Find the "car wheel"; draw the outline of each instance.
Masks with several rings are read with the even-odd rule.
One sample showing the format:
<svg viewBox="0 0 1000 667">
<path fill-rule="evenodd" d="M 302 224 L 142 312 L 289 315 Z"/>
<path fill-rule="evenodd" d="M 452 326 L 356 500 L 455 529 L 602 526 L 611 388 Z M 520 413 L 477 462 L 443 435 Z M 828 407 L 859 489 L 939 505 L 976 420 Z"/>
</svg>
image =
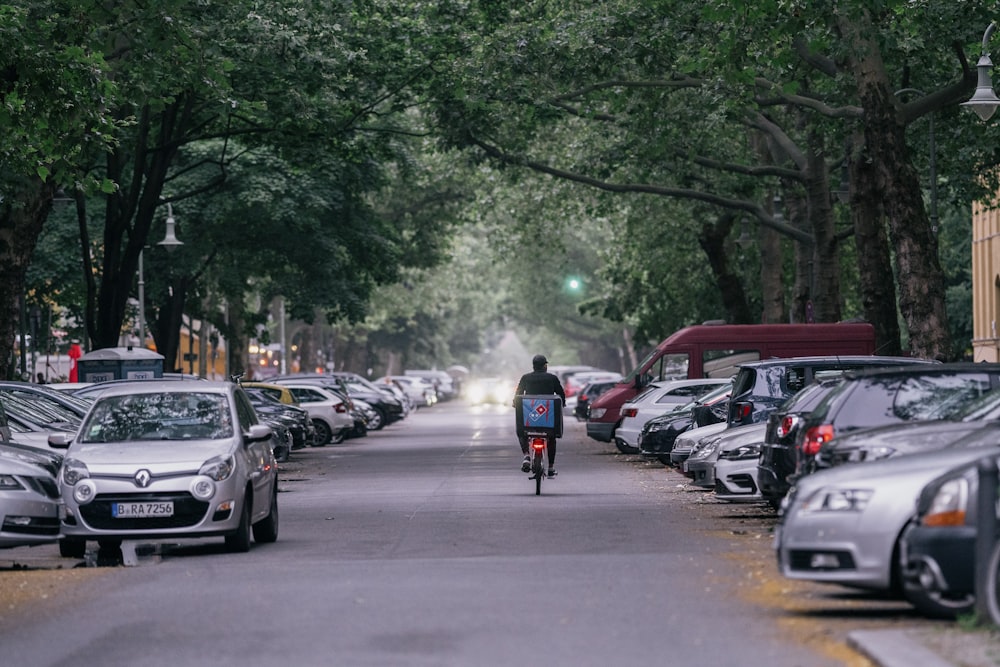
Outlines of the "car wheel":
<svg viewBox="0 0 1000 667">
<path fill-rule="evenodd" d="M 338 444 L 342 443 L 345 439 L 346 435 L 345 436 L 346 430 L 342 429 L 331 437 L 331 444 Z"/>
<path fill-rule="evenodd" d="M 624 454 L 636 454 L 640 451 L 637 447 L 633 447 L 627 444 L 620 438 L 614 438 L 617 449 Z"/>
<path fill-rule="evenodd" d="M 225 537 L 225 543 L 227 550 L 233 553 L 244 553 L 249 551 L 251 540 L 251 498 L 248 493 L 243 500 L 243 505 L 238 528 L 235 532 Z"/>
<path fill-rule="evenodd" d="M 313 422 L 316 429 L 316 433 L 314 441 L 314 446 L 322 447 L 328 444 L 332 438 L 332 431 L 327 423 L 319 419 L 315 419 Z"/>
<path fill-rule="evenodd" d="M 279 447 L 274 450 L 274 454 L 276 462 L 283 463 L 289 461 L 290 451 L 288 447 L 283 445 Z"/>
<path fill-rule="evenodd" d="M 665 466 L 670 467 L 672 466 L 672 462 L 669 454 L 662 454 L 657 456 L 658 461 Z"/>
<path fill-rule="evenodd" d="M 63 538 L 59 540 L 59 552 L 61 557 L 79 559 L 84 558 L 86 551 L 86 540 L 82 540 L 77 538 Z"/>
<path fill-rule="evenodd" d="M 386 422 L 384 412 L 377 408 L 375 408 L 367 426 L 368 431 L 379 430 L 383 428 Z"/>
<path fill-rule="evenodd" d="M 274 489 L 271 495 L 270 507 L 268 515 L 263 519 L 252 526 L 253 538 L 256 543 L 272 543 L 276 541 L 278 536 L 279 520 L 278 502 L 277 499 L 278 492 L 277 479 L 275 479 L 274 485 Z"/>
<path fill-rule="evenodd" d="M 904 594 L 907 601 L 923 614 L 932 618 L 953 620 L 963 615 L 973 613 L 975 604 L 974 594 L 955 597 L 947 597 L 925 585 L 917 582 L 912 583 L 907 582 L 904 587 Z M 920 579 L 930 577 L 930 573 L 920 572 L 915 575 Z"/>
</svg>

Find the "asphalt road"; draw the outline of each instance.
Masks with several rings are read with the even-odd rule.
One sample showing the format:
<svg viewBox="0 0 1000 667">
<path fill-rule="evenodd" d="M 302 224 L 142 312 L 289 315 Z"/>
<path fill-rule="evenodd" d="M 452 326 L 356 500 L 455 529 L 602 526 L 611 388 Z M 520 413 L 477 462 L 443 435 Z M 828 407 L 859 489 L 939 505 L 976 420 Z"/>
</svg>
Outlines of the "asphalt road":
<svg viewBox="0 0 1000 667">
<path fill-rule="evenodd" d="M 652 471 L 618 462 L 613 447 L 587 439 L 581 424 L 569 422 L 560 446 L 557 478 L 544 483 L 541 497 L 520 470 L 511 409 L 496 406 L 473 408 L 454 402 L 436 406 L 369 436 L 334 446 L 298 451 L 282 469 L 279 541 L 255 547 L 247 554 L 225 554 L 221 539 L 139 548 L 138 566 L 107 569 L 103 575 L 75 582 L 55 600 L 26 608 L 21 614 L 0 617 L 0 663 L 7 665 L 388 665 L 721 665 L 810 667 L 841 664 L 791 639 L 779 623 L 780 612 L 763 609 L 736 593 L 746 575 L 723 534 L 652 485 Z"/>
</svg>

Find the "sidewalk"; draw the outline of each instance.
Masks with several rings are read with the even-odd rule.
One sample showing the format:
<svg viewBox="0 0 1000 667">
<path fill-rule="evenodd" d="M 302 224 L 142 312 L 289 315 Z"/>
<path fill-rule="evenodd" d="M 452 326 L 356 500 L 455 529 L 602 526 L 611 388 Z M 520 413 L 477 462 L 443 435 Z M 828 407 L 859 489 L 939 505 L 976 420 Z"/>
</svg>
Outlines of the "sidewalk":
<svg viewBox="0 0 1000 667">
<path fill-rule="evenodd" d="M 929 632 L 925 631 L 893 629 L 883 630 L 858 630 L 848 634 L 848 644 L 880 667 L 997 667 L 1000 663 L 1000 630 L 989 630 L 985 629 L 967 630 L 956 624 L 953 629 Z"/>
</svg>

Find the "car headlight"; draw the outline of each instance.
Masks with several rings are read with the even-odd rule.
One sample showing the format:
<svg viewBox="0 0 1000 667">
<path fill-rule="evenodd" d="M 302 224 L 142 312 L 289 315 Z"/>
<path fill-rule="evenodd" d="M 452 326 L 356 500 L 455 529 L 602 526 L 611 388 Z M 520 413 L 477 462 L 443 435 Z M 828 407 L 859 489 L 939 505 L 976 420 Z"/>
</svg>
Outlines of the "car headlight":
<svg viewBox="0 0 1000 667">
<path fill-rule="evenodd" d="M 802 501 L 799 511 L 806 512 L 860 512 L 864 510 L 874 492 L 870 489 L 856 489 L 822 488 L 813 493 Z"/>
<path fill-rule="evenodd" d="M 890 446 L 880 445 L 879 446 L 863 447 L 850 451 L 845 459 L 849 462 L 861 462 L 877 460 L 887 458 L 893 454 L 896 450 Z"/>
<path fill-rule="evenodd" d="M 203 475 L 215 481 L 222 481 L 231 476 L 235 469 L 235 459 L 231 456 L 219 456 L 211 459 L 205 462 L 199 471 L 199 475 Z"/>
<path fill-rule="evenodd" d="M 590 418 L 597 419 L 603 418 L 607 410 L 606 408 L 596 408 L 590 407 Z"/>
<path fill-rule="evenodd" d="M 967 479 L 963 477 L 944 482 L 934 495 L 926 512 L 920 519 L 920 523 L 925 526 L 960 526 L 965 524 L 969 493 L 969 484 Z"/>
<path fill-rule="evenodd" d="M 721 452 L 718 459 L 731 460 L 747 460 L 759 458 L 761 447 L 760 442 L 755 444 L 743 445 L 731 450 Z"/>
<path fill-rule="evenodd" d="M 63 482 L 69 486 L 74 486 L 79 482 L 90 477 L 88 469 L 84 463 L 74 458 L 66 458 L 63 462 L 61 471 Z"/>
</svg>

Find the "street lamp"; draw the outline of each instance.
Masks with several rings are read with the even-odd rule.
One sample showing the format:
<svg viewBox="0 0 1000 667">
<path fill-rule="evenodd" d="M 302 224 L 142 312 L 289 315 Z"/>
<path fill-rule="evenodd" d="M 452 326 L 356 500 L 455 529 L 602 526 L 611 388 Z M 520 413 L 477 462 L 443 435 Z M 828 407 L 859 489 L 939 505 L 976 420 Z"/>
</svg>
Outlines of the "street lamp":
<svg viewBox="0 0 1000 667">
<path fill-rule="evenodd" d="M 139 328 L 139 343 L 140 347 L 144 347 L 146 334 L 145 313 L 145 299 L 144 266 L 143 262 L 144 256 L 144 249 L 142 249 L 139 256 L 138 271 Z M 165 247 L 168 252 L 184 243 L 177 239 L 175 230 L 176 222 L 172 213 L 172 205 L 167 202 L 168 213 L 166 221 L 166 230 L 164 239 L 156 244 Z"/>
<path fill-rule="evenodd" d="M 1000 100 L 994 92 L 990 72 L 993 64 L 989 56 L 988 42 L 997 24 L 992 21 L 984 33 L 982 44 L 982 54 L 977 64 L 977 87 L 972 97 L 961 105 L 970 107 L 983 121 L 989 120 L 1000 105 Z"/>
</svg>

